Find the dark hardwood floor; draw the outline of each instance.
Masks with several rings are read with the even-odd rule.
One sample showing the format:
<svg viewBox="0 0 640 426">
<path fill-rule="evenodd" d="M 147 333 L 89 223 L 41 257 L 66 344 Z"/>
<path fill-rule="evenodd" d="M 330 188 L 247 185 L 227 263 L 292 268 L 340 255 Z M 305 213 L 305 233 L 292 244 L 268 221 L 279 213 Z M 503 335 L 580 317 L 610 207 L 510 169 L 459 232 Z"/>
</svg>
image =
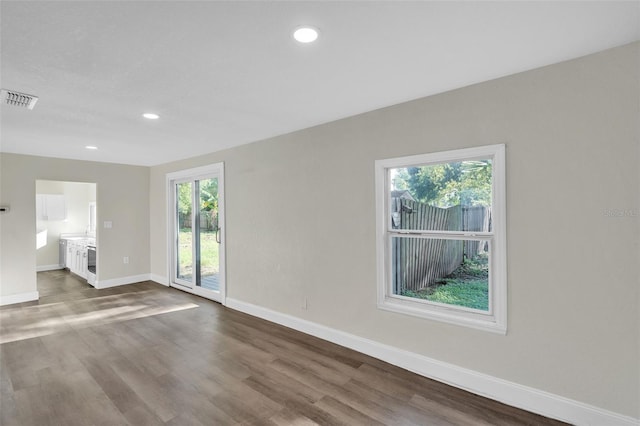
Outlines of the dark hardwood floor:
<svg viewBox="0 0 640 426">
<path fill-rule="evenodd" d="M 557 425 L 561 423 L 501 404 L 425 378 L 356 352 L 226 308 L 216 303 L 150 282 L 97 291 L 64 270 L 38 273 L 40 301 L 0 307 L 0 344 L 1 425 L 41 426 L 46 425 L 216 425 L 239 424 L 290 425 Z"/>
</svg>

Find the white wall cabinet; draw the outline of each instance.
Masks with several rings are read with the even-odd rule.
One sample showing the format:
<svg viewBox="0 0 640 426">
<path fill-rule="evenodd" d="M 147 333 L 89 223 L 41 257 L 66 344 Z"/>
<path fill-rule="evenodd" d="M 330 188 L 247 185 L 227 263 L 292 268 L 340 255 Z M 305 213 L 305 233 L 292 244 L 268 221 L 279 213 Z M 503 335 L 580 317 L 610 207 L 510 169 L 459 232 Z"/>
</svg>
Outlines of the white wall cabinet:
<svg viewBox="0 0 640 426">
<path fill-rule="evenodd" d="M 36 194 L 36 215 L 38 220 L 47 221 L 54 221 L 65 220 L 67 215 L 66 208 L 65 197 L 64 195 L 50 194 Z"/>
</svg>

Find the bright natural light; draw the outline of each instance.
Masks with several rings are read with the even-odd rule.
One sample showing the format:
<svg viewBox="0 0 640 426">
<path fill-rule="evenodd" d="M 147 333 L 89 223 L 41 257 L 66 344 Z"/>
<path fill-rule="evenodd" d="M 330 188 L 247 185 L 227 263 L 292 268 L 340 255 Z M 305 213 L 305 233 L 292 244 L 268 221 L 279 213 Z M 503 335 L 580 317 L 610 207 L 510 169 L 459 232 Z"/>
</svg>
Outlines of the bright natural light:
<svg viewBox="0 0 640 426">
<path fill-rule="evenodd" d="M 78 311 L 73 315 L 60 315 L 60 307 L 58 303 L 39 305 L 23 308 L 27 310 L 38 310 L 39 314 L 38 319 L 27 324 L 19 323 L 13 323 L 13 313 L 11 309 L 0 310 L 0 321 L 10 330 L 0 335 L 0 344 L 49 335 L 68 330 L 70 326 L 75 329 L 159 315 L 189 309 L 198 308 L 199 305 L 192 303 L 177 303 L 167 306 L 160 306 L 153 302 L 142 302 L 137 298 L 144 292 L 138 292 L 134 294 L 120 294 L 77 300 L 75 307 Z"/>
<path fill-rule="evenodd" d="M 48 231 L 47 229 L 40 231 L 37 233 L 36 244 L 36 249 L 39 249 L 47 245 L 47 241 Z"/>
</svg>

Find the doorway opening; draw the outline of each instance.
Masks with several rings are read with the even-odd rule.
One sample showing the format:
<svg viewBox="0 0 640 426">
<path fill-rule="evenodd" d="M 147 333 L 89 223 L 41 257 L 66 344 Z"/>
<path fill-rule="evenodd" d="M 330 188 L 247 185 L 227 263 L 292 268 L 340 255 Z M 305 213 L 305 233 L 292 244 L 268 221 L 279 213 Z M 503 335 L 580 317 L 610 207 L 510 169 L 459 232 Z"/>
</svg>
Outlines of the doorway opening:
<svg viewBox="0 0 640 426">
<path fill-rule="evenodd" d="M 96 183 L 43 180 L 36 180 L 36 272 L 55 271 L 67 272 L 88 285 L 95 285 L 97 273 L 97 251 L 98 235 L 97 222 L 98 212 Z M 47 295 L 46 289 L 39 289 L 40 296 Z M 52 291 L 58 291 L 61 286 L 51 286 Z M 53 274 L 61 279 L 65 274 Z"/>
</svg>

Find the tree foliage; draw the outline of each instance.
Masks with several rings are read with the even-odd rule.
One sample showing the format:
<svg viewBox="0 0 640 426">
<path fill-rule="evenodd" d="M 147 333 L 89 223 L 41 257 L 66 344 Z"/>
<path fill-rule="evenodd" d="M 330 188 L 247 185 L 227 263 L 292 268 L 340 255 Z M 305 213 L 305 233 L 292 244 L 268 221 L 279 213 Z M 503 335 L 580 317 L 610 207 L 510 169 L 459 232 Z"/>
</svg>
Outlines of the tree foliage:
<svg viewBox="0 0 640 426">
<path fill-rule="evenodd" d="M 471 206 L 491 206 L 491 184 L 492 168 L 490 160 L 475 160 L 447 163 L 425 166 L 396 169 L 393 180 L 394 190 L 408 190 L 417 201 L 444 208 L 456 205 Z"/>
<path fill-rule="evenodd" d="M 200 201 L 201 205 L 200 207 L 202 211 L 206 211 L 216 213 L 218 206 L 218 179 L 208 179 L 206 180 L 200 181 Z"/>
<path fill-rule="evenodd" d="M 184 183 L 182 184 L 178 184 L 178 212 L 182 215 L 187 216 L 191 216 L 192 200 L 192 185 L 189 183 Z"/>
<path fill-rule="evenodd" d="M 217 212 L 218 204 L 218 179 L 207 179 L 200 181 L 200 207 L 201 211 L 213 212 Z M 192 205 L 192 189 L 193 185 L 189 183 L 178 184 L 178 212 L 185 216 L 191 215 Z"/>
</svg>

